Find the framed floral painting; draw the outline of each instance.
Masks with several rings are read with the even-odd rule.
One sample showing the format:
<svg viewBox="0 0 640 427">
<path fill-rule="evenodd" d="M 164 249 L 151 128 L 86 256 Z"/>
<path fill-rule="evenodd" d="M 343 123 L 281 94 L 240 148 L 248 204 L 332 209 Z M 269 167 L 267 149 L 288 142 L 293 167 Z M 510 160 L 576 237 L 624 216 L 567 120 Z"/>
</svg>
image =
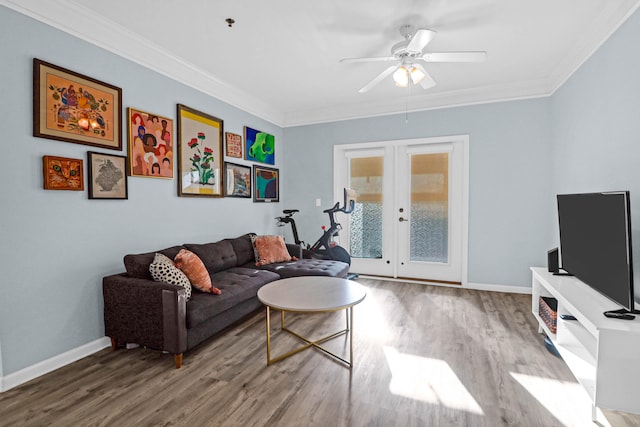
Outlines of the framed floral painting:
<svg viewBox="0 0 640 427">
<path fill-rule="evenodd" d="M 223 197 L 224 177 L 222 172 L 223 158 L 222 146 L 223 142 L 223 120 L 182 105 L 178 104 L 177 108 L 178 126 L 178 196 Z"/>
<path fill-rule="evenodd" d="M 272 168 L 253 165 L 253 171 L 254 193 L 253 202 L 279 202 L 279 170 Z"/>
<path fill-rule="evenodd" d="M 174 123 L 172 119 L 149 113 L 132 108 L 127 108 L 128 134 L 129 175 L 137 177 L 147 177 L 173 179 L 174 175 Z"/>
<path fill-rule="evenodd" d="M 120 88 L 34 58 L 33 136 L 117 150 L 122 150 L 121 118 L 122 114 L 122 92 Z"/>
<path fill-rule="evenodd" d="M 45 155 L 43 158 L 44 189 L 51 190 L 63 190 L 84 191 L 83 159 L 77 159 Z"/>
<path fill-rule="evenodd" d="M 251 182 L 251 167 L 243 165 L 227 162 L 224 163 L 225 170 L 225 197 L 237 197 L 250 198 L 252 193 Z"/>
<path fill-rule="evenodd" d="M 128 199 L 127 173 L 127 157 L 123 156 L 94 152 L 88 152 L 88 177 L 89 199 Z"/>
</svg>

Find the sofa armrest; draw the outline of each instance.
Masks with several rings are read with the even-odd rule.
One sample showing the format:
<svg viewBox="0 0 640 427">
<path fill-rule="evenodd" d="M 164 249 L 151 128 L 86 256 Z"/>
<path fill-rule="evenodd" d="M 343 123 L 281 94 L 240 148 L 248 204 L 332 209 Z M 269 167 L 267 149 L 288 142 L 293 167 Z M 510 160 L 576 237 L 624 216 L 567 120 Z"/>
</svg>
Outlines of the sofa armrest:
<svg viewBox="0 0 640 427">
<path fill-rule="evenodd" d="M 150 348 L 167 351 L 174 354 L 180 354 L 187 350 L 186 314 L 186 297 L 184 289 L 180 286 L 144 279 L 130 277 L 125 273 L 103 277 L 105 335 L 110 337 L 117 344 L 136 343 Z"/>
<path fill-rule="evenodd" d="M 295 257 L 299 259 L 302 259 L 302 255 L 303 253 L 302 248 L 300 245 L 287 243 L 286 246 L 290 256 Z"/>
</svg>

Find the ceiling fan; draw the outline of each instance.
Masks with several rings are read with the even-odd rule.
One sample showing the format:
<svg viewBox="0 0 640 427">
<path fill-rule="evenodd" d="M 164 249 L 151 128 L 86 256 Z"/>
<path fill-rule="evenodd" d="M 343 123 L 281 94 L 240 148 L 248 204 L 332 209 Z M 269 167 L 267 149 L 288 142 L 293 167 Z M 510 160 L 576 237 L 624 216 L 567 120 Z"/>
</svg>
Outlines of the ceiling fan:
<svg viewBox="0 0 640 427">
<path fill-rule="evenodd" d="M 407 87 L 410 81 L 414 84 L 419 84 L 425 89 L 429 89 L 437 84 L 419 62 L 480 62 L 485 61 L 487 54 L 483 51 L 445 52 L 423 52 L 424 47 L 436 36 L 436 31 L 428 29 L 417 29 L 412 25 L 403 25 L 398 30 L 405 40 L 395 44 L 391 49 L 391 56 L 383 57 L 344 58 L 339 62 L 396 62 L 381 73 L 359 90 L 360 94 L 366 92 L 378 84 L 392 73 L 396 86 Z"/>
</svg>

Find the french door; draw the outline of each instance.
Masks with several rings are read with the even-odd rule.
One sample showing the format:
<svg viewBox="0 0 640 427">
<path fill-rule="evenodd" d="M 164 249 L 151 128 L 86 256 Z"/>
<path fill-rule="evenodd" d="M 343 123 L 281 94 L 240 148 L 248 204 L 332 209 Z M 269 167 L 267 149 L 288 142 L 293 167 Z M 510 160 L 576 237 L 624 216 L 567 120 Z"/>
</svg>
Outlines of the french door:
<svg viewBox="0 0 640 427">
<path fill-rule="evenodd" d="M 334 152 L 336 196 L 340 195 L 344 187 L 354 188 L 357 194 L 356 208 L 347 220 L 341 221 L 345 229 L 341 234 L 342 244 L 348 249 L 352 258 L 351 271 L 362 274 L 456 283 L 466 283 L 468 153 L 468 136 L 445 137 L 336 146 Z"/>
</svg>

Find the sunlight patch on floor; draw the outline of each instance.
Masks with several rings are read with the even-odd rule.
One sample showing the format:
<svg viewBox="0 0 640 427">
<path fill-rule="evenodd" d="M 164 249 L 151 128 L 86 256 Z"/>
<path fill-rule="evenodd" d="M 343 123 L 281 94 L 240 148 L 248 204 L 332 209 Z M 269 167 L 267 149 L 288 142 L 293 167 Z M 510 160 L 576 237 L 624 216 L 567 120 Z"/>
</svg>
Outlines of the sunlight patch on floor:
<svg viewBox="0 0 640 427">
<path fill-rule="evenodd" d="M 401 353 L 389 346 L 383 346 L 384 351 L 392 376 L 389 388 L 390 392 L 397 395 L 462 411 L 483 415 L 482 409 L 462 383 L 451 368 L 445 361 Z"/>
<path fill-rule="evenodd" d="M 392 337 L 388 319 L 383 316 L 384 311 L 381 307 L 377 299 L 370 293 L 362 303 L 354 307 L 354 327 L 355 334 L 366 336 L 370 340 L 372 339 L 377 342 L 384 342 L 388 340 Z"/>
<path fill-rule="evenodd" d="M 580 384 L 573 382 L 569 382 L 518 373 L 510 372 L 511 376 L 544 407 L 565 426 L 574 425 L 577 418 L 582 422 L 578 425 L 592 425 L 591 416 L 591 410 L 592 404 L 590 398 Z M 611 427 L 606 419 L 600 410 L 598 410 L 597 419 L 600 424 L 604 427 Z"/>
</svg>

